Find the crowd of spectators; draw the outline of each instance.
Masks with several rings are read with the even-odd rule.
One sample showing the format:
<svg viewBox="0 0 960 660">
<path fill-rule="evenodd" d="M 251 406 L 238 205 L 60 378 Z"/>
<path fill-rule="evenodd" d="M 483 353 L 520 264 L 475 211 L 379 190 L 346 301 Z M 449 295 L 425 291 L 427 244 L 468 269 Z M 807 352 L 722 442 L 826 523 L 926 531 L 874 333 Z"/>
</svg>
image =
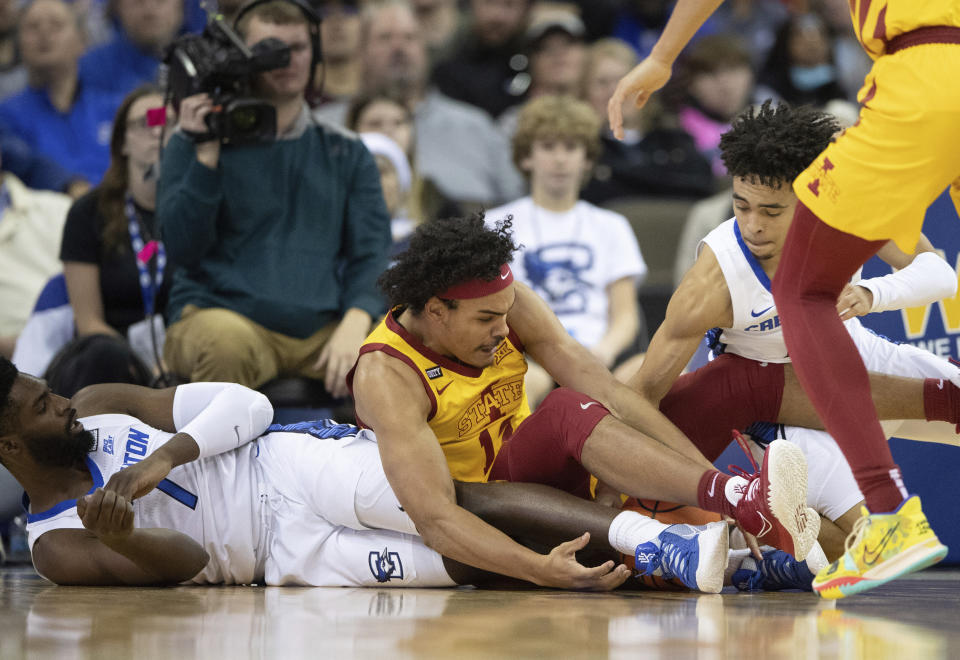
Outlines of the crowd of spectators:
<svg viewBox="0 0 960 660">
<path fill-rule="evenodd" d="M 673 4 L 665 0 L 278 0 L 244 13 L 235 27 L 249 46 L 269 36 L 291 45 L 291 64 L 256 76 L 252 94 L 276 109 L 276 138 L 255 143 L 222 145 L 207 135 L 214 106 L 209 94 L 190 95 L 167 108 L 165 126 L 154 120 L 165 101 L 161 63 L 167 49 L 179 36 L 202 31 L 213 5 L 232 23 L 245 3 L 226 0 L 201 7 L 196 0 L 0 0 L 0 263 L 0 353 L 12 356 L 32 310 L 46 310 L 59 290 L 69 329 L 39 364 L 61 375 L 65 394 L 88 382 L 107 379 L 157 383 L 162 375 L 183 380 L 223 379 L 258 386 L 285 375 L 314 378 L 335 397 L 369 327 L 385 311 L 374 282 L 417 224 L 485 208 L 514 213 L 518 231 L 536 228 L 533 264 L 567 260 L 571 251 L 552 251 L 551 242 L 575 243 L 583 235 L 598 235 L 603 205 L 626 199 L 709 200 L 696 208 L 696 227 L 682 240 L 688 246 L 729 215 L 726 173 L 716 154 L 719 137 L 742 109 L 763 99 L 812 104 L 848 113 L 869 64 L 853 39 L 845 0 L 730 0 L 707 22 L 686 52 L 668 89 L 641 111 L 627 108 L 624 141 L 614 140 L 605 122 L 605 105 L 618 79 L 649 51 Z M 616 219 L 617 232 L 629 223 L 641 241 L 628 266 L 601 263 L 622 258 L 595 245 L 583 253 L 611 277 L 593 284 L 602 300 L 636 296 L 643 267 L 643 216 Z M 580 149 L 569 200 L 551 210 L 529 197 L 533 176 L 549 189 L 549 162 L 532 163 L 547 141 Z M 626 335 L 604 343 L 605 328 L 623 323 L 604 302 L 606 316 L 590 337 L 608 365 L 637 338 Z M 634 336 L 644 324 L 625 324 Z"/>
</svg>

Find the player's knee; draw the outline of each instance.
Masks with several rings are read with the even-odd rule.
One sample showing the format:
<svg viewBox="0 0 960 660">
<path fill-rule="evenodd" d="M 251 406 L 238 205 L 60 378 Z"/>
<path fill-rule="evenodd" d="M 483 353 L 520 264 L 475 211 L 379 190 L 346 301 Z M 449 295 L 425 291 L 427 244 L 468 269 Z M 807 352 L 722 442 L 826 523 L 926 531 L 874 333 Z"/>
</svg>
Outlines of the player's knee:
<svg viewBox="0 0 960 660">
<path fill-rule="evenodd" d="M 536 412 L 549 415 L 559 422 L 555 423 L 558 429 L 565 455 L 579 462 L 584 444 L 600 420 L 609 414 L 608 409 L 596 400 L 572 389 L 561 387 L 551 392 Z"/>
<path fill-rule="evenodd" d="M 560 413 L 566 410 L 578 407 L 581 401 L 587 399 L 584 395 L 565 387 L 558 387 L 551 391 L 543 400 L 538 409 L 545 408 L 549 411 Z"/>
</svg>

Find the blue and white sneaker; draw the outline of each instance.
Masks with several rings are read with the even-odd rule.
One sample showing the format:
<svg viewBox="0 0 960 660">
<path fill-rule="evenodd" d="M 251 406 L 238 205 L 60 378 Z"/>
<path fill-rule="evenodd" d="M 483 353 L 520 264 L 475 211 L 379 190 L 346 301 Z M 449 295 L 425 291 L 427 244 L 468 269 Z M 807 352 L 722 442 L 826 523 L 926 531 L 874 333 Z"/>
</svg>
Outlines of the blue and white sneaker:
<svg viewBox="0 0 960 660">
<path fill-rule="evenodd" d="M 677 579 L 689 588 L 706 593 L 718 593 L 722 590 L 729 546 L 729 528 L 726 522 L 715 522 L 699 526 L 680 524 L 671 525 L 658 535 L 657 540 L 638 545 L 635 552 L 635 566 L 639 576 L 651 575 L 668 579 Z"/>
<path fill-rule="evenodd" d="M 775 591 L 791 589 L 812 591 L 812 583 L 815 575 L 829 563 L 819 543 L 815 543 L 804 561 L 799 561 L 785 552 L 766 546 L 761 549 L 763 560 L 758 562 L 751 554 L 744 558 L 739 569 L 733 573 L 731 581 L 739 591 Z"/>
</svg>

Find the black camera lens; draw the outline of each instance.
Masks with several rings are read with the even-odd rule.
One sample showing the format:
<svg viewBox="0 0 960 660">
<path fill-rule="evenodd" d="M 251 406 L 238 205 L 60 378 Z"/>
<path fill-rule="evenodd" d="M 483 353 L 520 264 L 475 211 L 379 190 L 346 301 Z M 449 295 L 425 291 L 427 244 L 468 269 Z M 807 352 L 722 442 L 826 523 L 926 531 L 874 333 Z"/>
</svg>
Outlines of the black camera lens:
<svg viewBox="0 0 960 660">
<path fill-rule="evenodd" d="M 230 122 L 236 131 L 247 132 L 252 131 L 260 124 L 260 113 L 258 108 L 249 106 L 235 109 L 230 116 Z"/>
</svg>

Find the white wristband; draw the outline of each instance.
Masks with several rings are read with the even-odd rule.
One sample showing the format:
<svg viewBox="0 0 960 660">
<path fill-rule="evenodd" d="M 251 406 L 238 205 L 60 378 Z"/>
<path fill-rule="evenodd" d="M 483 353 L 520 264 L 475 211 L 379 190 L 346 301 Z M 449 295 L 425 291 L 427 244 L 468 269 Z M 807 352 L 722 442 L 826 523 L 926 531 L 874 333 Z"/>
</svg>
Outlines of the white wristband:
<svg viewBox="0 0 960 660">
<path fill-rule="evenodd" d="M 899 271 L 880 277 L 866 279 L 855 283 L 870 291 L 874 297 L 870 312 L 894 310 L 925 305 L 938 300 L 951 297 L 956 294 L 958 285 L 957 273 L 947 262 L 936 254 L 931 252 L 923 252 L 915 257 L 911 263 Z"/>
<path fill-rule="evenodd" d="M 177 431 L 190 435 L 199 446 L 201 458 L 210 456 L 234 449 L 259 437 L 271 423 L 273 416 L 273 407 L 263 394 L 237 384 L 229 383 L 196 383 L 177 387 L 174 399 L 174 421 Z"/>
</svg>

